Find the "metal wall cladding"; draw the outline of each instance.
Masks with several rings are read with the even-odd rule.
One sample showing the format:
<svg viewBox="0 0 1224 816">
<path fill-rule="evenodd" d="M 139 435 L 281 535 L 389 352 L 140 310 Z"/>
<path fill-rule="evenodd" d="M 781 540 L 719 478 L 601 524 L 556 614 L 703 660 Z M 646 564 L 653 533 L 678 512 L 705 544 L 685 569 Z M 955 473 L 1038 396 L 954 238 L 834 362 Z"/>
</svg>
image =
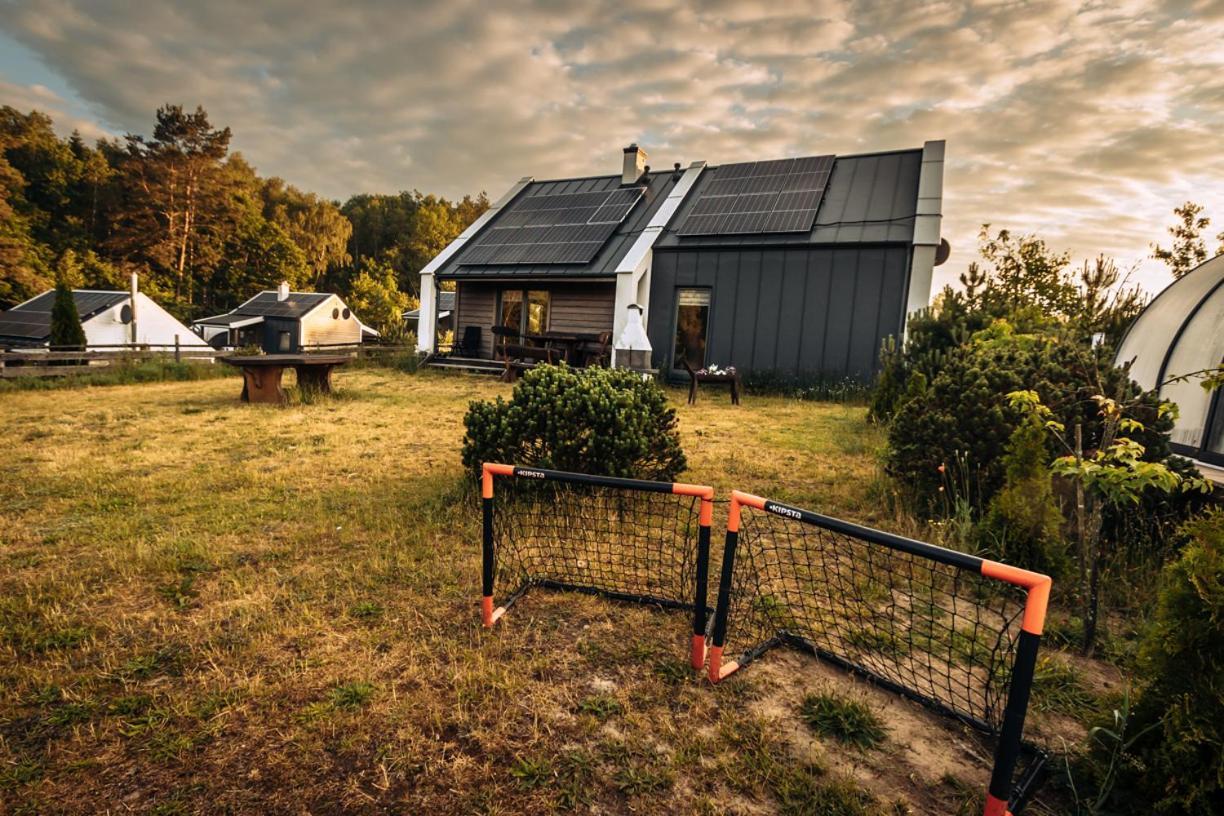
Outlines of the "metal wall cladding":
<svg viewBox="0 0 1224 816">
<path fill-rule="evenodd" d="M 653 263 L 648 331 L 654 350 L 653 365 L 672 371 L 678 288 L 709 287 L 710 306 L 706 362 L 741 370 L 776 370 L 798 374 L 869 381 L 877 369 L 880 344 L 888 335 L 899 337 L 903 329 L 911 250 L 904 245 L 687 250 L 655 251 Z"/>
</svg>

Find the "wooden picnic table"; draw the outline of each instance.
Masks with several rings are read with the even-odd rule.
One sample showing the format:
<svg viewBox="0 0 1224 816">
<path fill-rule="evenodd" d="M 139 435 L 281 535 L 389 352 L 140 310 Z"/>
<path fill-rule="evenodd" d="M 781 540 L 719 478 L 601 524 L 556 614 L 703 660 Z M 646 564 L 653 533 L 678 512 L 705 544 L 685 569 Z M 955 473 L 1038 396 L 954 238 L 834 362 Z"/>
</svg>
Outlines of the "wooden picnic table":
<svg viewBox="0 0 1224 816">
<path fill-rule="evenodd" d="M 348 355 L 336 354 L 271 354 L 258 355 L 231 356 L 219 358 L 226 364 L 242 368 L 244 381 L 241 399 L 249 403 L 285 404 L 288 400 L 281 384 L 284 369 L 290 367 L 296 370 L 299 389 L 321 393 L 331 393 L 331 370 L 337 366 L 346 364 L 352 358 Z"/>
<path fill-rule="evenodd" d="M 555 331 L 549 331 L 525 335 L 525 339 L 544 344 L 546 348 L 556 346 L 561 350 L 564 361 L 573 366 L 579 353 L 583 351 L 583 346 L 594 343 L 599 343 L 601 339 L 600 334 Z"/>
</svg>

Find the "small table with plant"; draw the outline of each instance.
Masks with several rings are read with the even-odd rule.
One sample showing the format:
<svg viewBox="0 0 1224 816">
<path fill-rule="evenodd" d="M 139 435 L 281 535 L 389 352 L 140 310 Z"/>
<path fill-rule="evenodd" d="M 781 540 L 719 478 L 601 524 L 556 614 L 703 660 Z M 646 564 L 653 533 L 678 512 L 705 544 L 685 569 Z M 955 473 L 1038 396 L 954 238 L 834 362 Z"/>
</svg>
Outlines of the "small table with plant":
<svg viewBox="0 0 1224 816">
<path fill-rule="evenodd" d="M 723 368 L 711 364 L 697 370 L 693 369 L 687 359 L 682 359 L 682 364 L 690 377 L 690 385 L 688 397 L 688 404 L 695 404 L 697 399 L 698 383 L 718 383 L 729 384 L 732 405 L 740 405 L 740 382 L 738 373 L 733 365 Z"/>
</svg>

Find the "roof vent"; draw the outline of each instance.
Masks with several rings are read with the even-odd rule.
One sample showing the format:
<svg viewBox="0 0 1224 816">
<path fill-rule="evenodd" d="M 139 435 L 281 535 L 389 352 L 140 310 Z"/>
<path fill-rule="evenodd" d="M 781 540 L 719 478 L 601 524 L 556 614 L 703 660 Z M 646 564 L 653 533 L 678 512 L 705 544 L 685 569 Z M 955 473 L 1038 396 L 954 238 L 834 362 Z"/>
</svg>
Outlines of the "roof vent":
<svg viewBox="0 0 1224 816">
<path fill-rule="evenodd" d="M 289 284 L 283 280 L 279 285 L 277 292 L 277 300 L 282 302 L 288 300 L 290 292 Z"/>
<path fill-rule="evenodd" d="M 621 185 L 626 186 L 636 184 L 647 168 L 645 163 L 648 155 L 634 142 L 624 149 L 622 177 Z"/>
</svg>

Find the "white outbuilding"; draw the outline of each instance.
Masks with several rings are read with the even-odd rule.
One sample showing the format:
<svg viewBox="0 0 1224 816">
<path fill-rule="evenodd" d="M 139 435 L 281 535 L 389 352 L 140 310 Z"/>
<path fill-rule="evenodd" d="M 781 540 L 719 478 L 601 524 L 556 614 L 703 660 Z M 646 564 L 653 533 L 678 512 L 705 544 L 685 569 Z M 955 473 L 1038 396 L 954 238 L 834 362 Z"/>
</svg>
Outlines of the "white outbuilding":
<svg viewBox="0 0 1224 816">
<path fill-rule="evenodd" d="M 134 343 L 157 350 L 172 350 L 177 343 L 183 349 L 195 348 L 208 349 L 208 344 L 190 329 L 133 286 L 133 291 L 119 291 L 74 289 L 72 293 L 88 346 L 120 348 Z M 55 298 L 55 290 L 49 290 L 0 314 L 0 348 L 36 348 L 49 346 L 51 332 L 51 313 Z"/>
<path fill-rule="evenodd" d="M 1135 320 L 1122 340 L 1116 358 L 1118 365 L 1131 364 L 1130 375 L 1143 388 L 1158 389 L 1161 398 L 1178 404 L 1179 414 L 1171 439 L 1173 451 L 1199 461 L 1204 473 L 1218 481 L 1224 480 L 1224 388 L 1209 392 L 1201 386 L 1201 377 L 1178 378 L 1218 367 L 1224 362 L 1224 255 L 1219 255 L 1196 267 L 1160 293 Z"/>
</svg>

